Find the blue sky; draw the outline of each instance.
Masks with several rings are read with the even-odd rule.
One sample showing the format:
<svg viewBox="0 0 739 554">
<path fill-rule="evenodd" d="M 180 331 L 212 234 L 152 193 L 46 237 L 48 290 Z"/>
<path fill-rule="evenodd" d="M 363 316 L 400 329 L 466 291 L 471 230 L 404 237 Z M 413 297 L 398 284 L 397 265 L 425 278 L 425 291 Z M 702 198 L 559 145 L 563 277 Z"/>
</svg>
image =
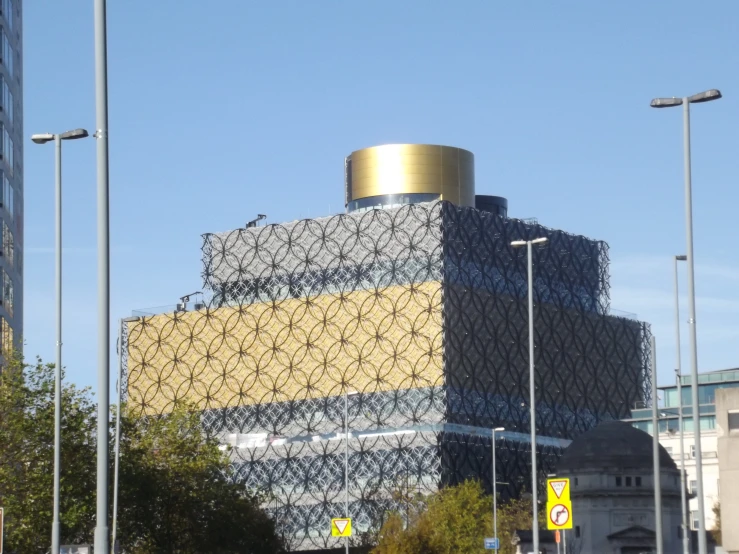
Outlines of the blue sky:
<svg viewBox="0 0 739 554">
<path fill-rule="evenodd" d="M 720 87 L 724 100 L 694 107 L 692 112 L 695 245 L 700 366 L 705 370 L 739 366 L 739 255 L 733 238 L 738 198 L 739 51 L 736 34 L 739 3 L 723 0 L 699 6 L 693 2 L 619 2 L 385 1 L 254 1 L 130 0 L 109 3 L 110 170 L 113 318 L 129 316 L 132 309 L 172 304 L 183 294 L 200 289 L 200 234 L 239 227 L 260 212 L 276 223 L 343 210 L 343 158 L 354 149 L 385 143 L 410 142 L 452 144 L 475 152 L 477 193 L 507 196 L 511 217 L 537 217 L 542 224 L 609 242 L 613 307 L 649 321 L 657 338 L 660 382 L 671 380 L 675 357 L 671 255 L 685 251 L 681 110 L 651 110 L 651 97 L 689 94 Z M 24 2 L 24 135 L 95 126 L 92 1 L 52 2 Z M 64 144 L 64 286 L 65 362 L 69 378 L 80 384 L 95 384 L 96 332 L 95 143 L 92 139 Z M 53 148 L 25 141 L 25 354 L 54 359 Z M 683 365 L 688 368 L 687 325 L 683 325 Z"/>
</svg>

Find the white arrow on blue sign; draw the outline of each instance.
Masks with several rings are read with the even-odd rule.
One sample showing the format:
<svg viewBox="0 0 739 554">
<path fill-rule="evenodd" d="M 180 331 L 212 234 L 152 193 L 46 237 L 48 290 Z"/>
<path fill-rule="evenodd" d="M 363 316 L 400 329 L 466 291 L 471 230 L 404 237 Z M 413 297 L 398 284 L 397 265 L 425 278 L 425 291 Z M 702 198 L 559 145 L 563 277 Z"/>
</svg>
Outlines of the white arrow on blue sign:
<svg viewBox="0 0 739 554">
<path fill-rule="evenodd" d="M 488 550 L 498 550 L 499 548 L 499 542 L 498 538 L 485 538 L 484 541 L 484 548 Z"/>
</svg>

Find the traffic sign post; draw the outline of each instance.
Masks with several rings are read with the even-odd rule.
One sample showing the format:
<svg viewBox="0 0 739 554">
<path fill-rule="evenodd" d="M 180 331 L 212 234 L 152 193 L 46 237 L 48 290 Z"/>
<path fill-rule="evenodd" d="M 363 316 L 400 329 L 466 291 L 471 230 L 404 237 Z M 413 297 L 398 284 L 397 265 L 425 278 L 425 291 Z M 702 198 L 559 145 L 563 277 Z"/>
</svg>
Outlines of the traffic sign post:
<svg viewBox="0 0 739 554">
<path fill-rule="evenodd" d="M 2 554 L 3 550 L 4 526 L 4 508 L 0 507 L 0 554 Z"/>
<path fill-rule="evenodd" d="M 547 505 L 547 514 L 548 512 L 547 526 L 549 530 L 572 529 L 572 509 L 570 501 L 567 502 L 559 502 Z"/>
<path fill-rule="evenodd" d="M 331 521 L 331 532 L 332 536 L 337 537 L 352 537 L 352 522 L 351 518 L 333 518 Z"/>
<path fill-rule="evenodd" d="M 484 548 L 487 550 L 496 550 L 496 552 L 499 548 L 499 540 L 496 536 L 495 538 L 485 538 L 484 541 Z"/>
<path fill-rule="evenodd" d="M 547 504 L 554 504 L 560 502 L 570 502 L 570 480 L 567 478 L 553 478 L 547 480 Z"/>
<path fill-rule="evenodd" d="M 570 480 L 567 478 L 552 478 L 547 480 L 547 528 L 550 530 L 563 530 L 572 528 L 572 505 L 570 495 Z"/>
</svg>

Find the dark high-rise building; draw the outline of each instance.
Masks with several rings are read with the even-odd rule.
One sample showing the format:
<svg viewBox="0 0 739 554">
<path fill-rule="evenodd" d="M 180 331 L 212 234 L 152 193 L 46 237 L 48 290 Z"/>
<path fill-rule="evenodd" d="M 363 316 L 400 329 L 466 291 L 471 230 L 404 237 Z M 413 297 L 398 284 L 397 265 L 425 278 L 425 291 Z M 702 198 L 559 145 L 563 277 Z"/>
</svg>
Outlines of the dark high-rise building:
<svg viewBox="0 0 739 554">
<path fill-rule="evenodd" d="M 194 310 L 141 316 L 125 326 L 128 403 L 144 414 L 164 414 L 182 399 L 200 408 L 205 426 L 229 445 L 238 478 L 265 493 L 266 504 L 294 550 L 323 548 L 338 544 L 330 535 L 330 518 L 344 516 L 345 447 L 349 449 L 349 513 L 358 532 L 378 524 L 387 509 L 403 510 L 408 498 L 472 477 L 491 487 L 491 427 L 506 428 L 496 435 L 498 476 L 503 494 L 516 495 L 531 486 L 530 449 L 526 257 L 511 241 L 547 237 L 547 245 L 534 251 L 538 471 L 543 480 L 568 442 L 600 421 L 621 418 L 645 395 L 648 329 L 642 322 L 609 315 L 607 244 L 508 217 L 505 198 L 475 196 L 473 154 L 456 148 L 421 145 L 390 145 L 352 153 L 346 160 L 347 214 L 203 235 L 204 288 L 212 294 L 206 305 Z"/>
<path fill-rule="evenodd" d="M 3 290 L 0 296 L 0 349 L 5 352 L 14 346 L 20 347 L 23 324 L 23 250 L 23 177 L 22 48 L 22 0 L 0 0 L 0 86 L 2 93 L 0 100 L 0 173 L 2 184 L 0 219 L 2 227 L 2 244 L 0 248 L 0 282 Z"/>
</svg>

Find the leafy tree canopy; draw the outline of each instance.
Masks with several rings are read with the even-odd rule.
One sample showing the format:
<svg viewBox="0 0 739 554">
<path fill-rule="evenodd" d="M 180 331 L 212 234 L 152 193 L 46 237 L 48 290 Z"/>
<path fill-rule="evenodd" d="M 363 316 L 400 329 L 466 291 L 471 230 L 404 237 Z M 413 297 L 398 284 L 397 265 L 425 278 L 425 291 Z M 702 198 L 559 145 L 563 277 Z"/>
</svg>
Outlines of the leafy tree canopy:
<svg viewBox="0 0 739 554">
<path fill-rule="evenodd" d="M 457 486 L 448 487 L 430 496 L 425 503 L 416 503 L 413 510 L 407 514 L 394 513 L 389 516 L 379 532 L 377 546 L 372 554 L 441 554 L 484 553 L 483 538 L 492 536 L 493 525 L 492 508 L 492 497 L 485 494 L 477 481 L 468 481 Z M 498 535 L 501 545 L 499 552 L 503 554 L 515 554 L 515 548 L 512 544 L 513 535 L 517 529 L 531 529 L 531 504 L 530 500 L 513 500 L 498 507 Z"/>
<path fill-rule="evenodd" d="M 140 554 L 195 553 L 210 554 L 271 554 L 283 551 L 272 522 L 259 507 L 257 498 L 249 494 L 243 485 L 232 482 L 229 459 L 216 442 L 204 434 L 196 413 L 180 408 L 166 417 L 148 420 L 127 415 L 123 408 L 119 486 L 118 538 L 123 551 Z M 46 553 L 50 544 L 53 500 L 54 375 L 54 366 L 38 360 L 27 366 L 20 357 L 8 355 L 0 374 L 0 504 L 5 510 L 4 552 L 12 554 Z M 65 383 L 62 395 L 61 537 L 63 544 L 92 543 L 95 521 L 96 458 L 96 407 L 92 402 L 89 390 Z"/>
</svg>

